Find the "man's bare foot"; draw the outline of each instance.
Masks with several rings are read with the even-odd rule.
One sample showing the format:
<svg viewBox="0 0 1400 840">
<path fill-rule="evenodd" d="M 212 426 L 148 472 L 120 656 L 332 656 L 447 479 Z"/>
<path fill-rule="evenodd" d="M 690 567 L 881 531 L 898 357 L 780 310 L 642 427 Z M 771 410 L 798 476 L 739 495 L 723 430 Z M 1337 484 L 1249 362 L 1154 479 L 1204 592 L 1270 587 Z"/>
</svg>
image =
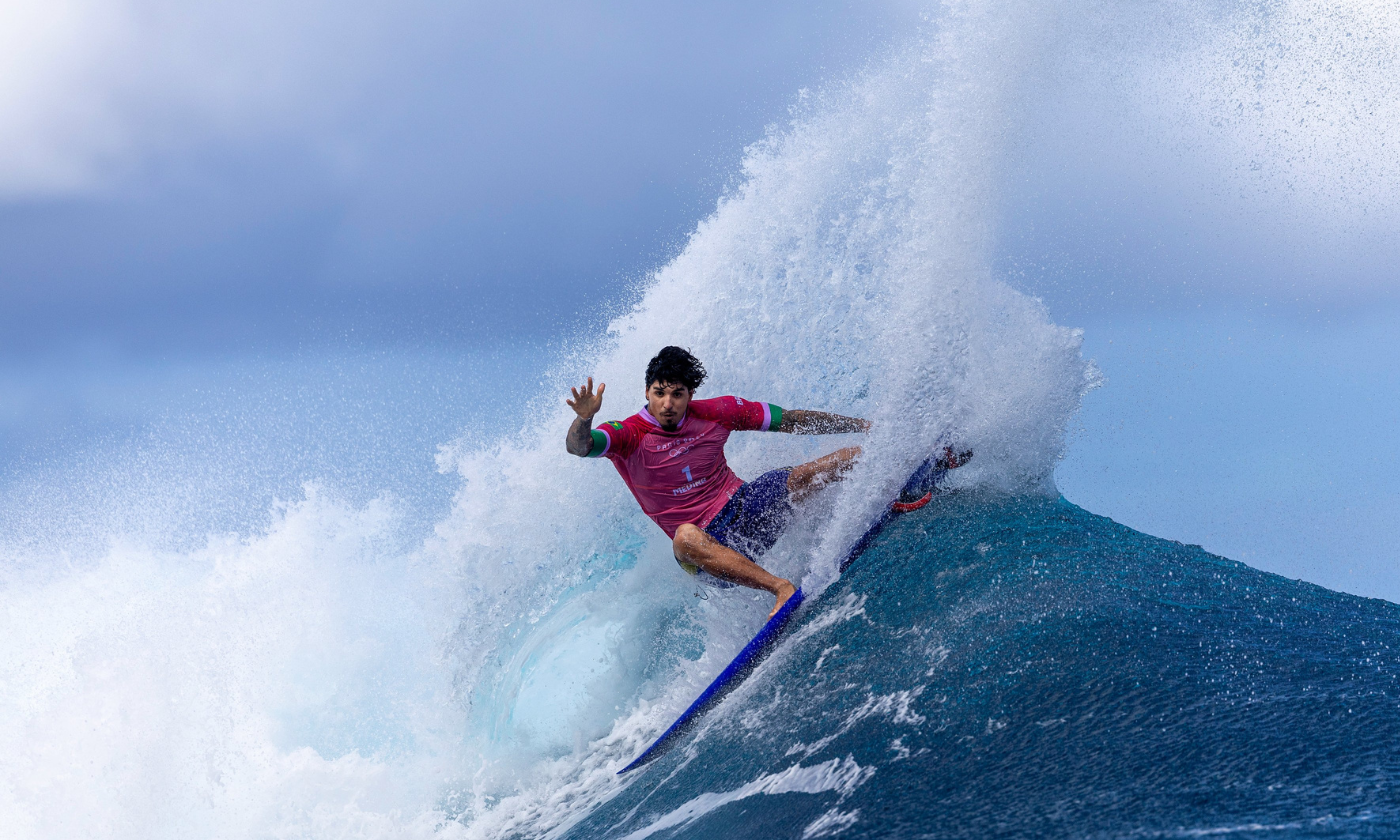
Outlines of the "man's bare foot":
<svg viewBox="0 0 1400 840">
<path fill-rule="evenodd" d="M 775 606 L 767 618 L 772 619 L 788 600 L 795 594 L 796 590 L 792 583 L 786 580 L 781 580 L 780 584 L 775 588 L 774 592 L 776 599 Z"/>
</svg>

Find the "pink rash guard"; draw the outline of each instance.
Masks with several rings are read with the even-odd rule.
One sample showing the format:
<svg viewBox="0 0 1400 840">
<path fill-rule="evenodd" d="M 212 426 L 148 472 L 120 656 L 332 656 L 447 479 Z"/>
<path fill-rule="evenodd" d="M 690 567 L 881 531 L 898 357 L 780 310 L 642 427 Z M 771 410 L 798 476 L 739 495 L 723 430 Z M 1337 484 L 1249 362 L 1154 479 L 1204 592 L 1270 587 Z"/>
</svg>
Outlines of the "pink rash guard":
<svg viewBox="0 0 1400 840">
<path fill-rule="evenodd" d="M 645 408 L 626 420 L 604 423 L 592 431 L 593 446 L 589 457 L 609 457 L 644 511 L 672 539 L 681 524 L 692 523 L 704 529 L 743 483 L 727 465 L 723 449 L 731 431 L 774 431 L 782 421 L 782 409 L 775 405 L 728 396 L 692 401 L 675 431 L 666 432 Z"/>
</svg>

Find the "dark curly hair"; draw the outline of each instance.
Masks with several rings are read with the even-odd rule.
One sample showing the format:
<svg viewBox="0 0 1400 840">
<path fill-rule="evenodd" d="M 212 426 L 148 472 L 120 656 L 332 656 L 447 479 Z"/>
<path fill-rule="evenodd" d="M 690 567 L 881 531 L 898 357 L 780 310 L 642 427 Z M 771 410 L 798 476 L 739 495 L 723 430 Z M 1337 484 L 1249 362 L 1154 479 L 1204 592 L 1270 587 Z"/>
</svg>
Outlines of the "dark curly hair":
<svg viewBox="0 0 1400 840">
<path fill-rule="evenodd" d="M 705 368 L 688 350 L 674 346 L 666 346 L 649 361 L 646 371 L 646 386 L 648 390 L 652 384 L 657 382 L 683 385 L 693 392 L 702 384 L 707 375 Z"/>
</svg>

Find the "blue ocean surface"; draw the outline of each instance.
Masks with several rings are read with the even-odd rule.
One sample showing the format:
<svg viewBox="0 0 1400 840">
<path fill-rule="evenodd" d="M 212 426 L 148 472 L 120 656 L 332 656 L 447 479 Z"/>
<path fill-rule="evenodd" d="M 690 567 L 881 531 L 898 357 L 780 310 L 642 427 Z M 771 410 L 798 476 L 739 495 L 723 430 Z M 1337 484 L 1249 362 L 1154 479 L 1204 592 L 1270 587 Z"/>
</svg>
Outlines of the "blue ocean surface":
<svg viewBox="0 0 1400 840">
<path fill-rule="evenodd" d="M 638 773 L 635 782 L 566 833 L 572 838 L 1049 837 L 1391 837 L 1400 831 L 1400 685 L 1400 605 L 1342 594 L 1259 571 L 1191 546 L 1146 536 L 1052 496 L 967 493 L 951 495 L 894 522 L 836 584 L 808 606 L 784 646 L 682 746 Z"/>
</svg>

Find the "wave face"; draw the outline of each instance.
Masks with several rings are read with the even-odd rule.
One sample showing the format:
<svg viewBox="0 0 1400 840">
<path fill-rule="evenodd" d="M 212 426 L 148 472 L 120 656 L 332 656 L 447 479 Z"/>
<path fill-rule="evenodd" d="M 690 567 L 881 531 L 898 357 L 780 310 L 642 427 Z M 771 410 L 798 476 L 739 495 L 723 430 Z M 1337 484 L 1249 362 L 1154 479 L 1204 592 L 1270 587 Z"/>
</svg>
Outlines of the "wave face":
<svg viewBox="0 0 1400 840">
<path fill-rule="evenodd" d="M 689 742 L 644 770 L 634 784 L 573 829 L 570 838 L 876 837 L 1381 837 L 1400 830 L 1400 755 L 1392 748 L 1400 734 L 1400 607 L 1266 574 L 1191 546 L 1146 536 L 1056 498 L 969 493 L 952 496 L 897 520 L 801 618 L 801 623 L 763 668 L 711 715 Z"/>
</svg>

